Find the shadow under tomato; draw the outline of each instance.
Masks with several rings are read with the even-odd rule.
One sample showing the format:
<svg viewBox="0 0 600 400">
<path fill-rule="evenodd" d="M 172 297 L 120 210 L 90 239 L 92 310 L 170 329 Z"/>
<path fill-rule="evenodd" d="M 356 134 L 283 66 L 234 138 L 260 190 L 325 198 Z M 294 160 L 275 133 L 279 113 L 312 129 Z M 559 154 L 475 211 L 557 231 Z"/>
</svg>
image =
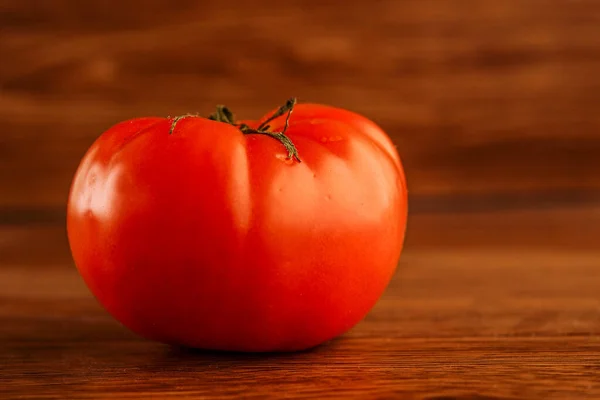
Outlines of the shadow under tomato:
<svg viewBox="0 0 600 400">
<path fill-rule="evenodd" d="M 207 360 L 205 359 L 224 361 L 226 360 L 237 361 L 274 360 L 283 359 L 292 359 L 302 357 L 312 356 L 325 353 L 333 349 L 336 343 L 344 338 L 335 338 L 325 343 L 308 349 L 297 351 L 249 352 L 220 350 L 212 350 L 200 349 L 174 345 L 167 346 L 164 356 L 164 360 Z"/>
</svg>

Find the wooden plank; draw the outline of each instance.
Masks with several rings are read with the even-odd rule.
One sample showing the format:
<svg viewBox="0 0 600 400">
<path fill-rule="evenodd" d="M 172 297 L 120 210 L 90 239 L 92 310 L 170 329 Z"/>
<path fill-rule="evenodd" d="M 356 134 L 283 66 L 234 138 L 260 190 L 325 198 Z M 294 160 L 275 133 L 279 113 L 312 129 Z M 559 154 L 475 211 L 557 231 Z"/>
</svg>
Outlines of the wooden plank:
<svg viewBox="0 0 600 400">
<path fill-rule="evenodd" d="M 61 268 L 32 269 L 8 266 L 0 270 L 0 369 L 2 398 L 137 398 L 276 398 L 284 395 L 288 398 L 402 398 L 427 400 L 597 398 L 600 394 L 599 348 L 600 320 L 598 296 L 597 252 L 575 254 L 551 250 L 506 252 L 472 249 L 415 251 L 405 254 L 399 271 L 383 298 L 363 322 L 341 338 L 307 352 L 284 355 L 255 355 L 227 354 L 177 349 L 145 341 L 134 336 L 113 320 L 97 305 L 74 270 Z"/>
<path fill-rule="evenodd" d="M 119 120 L 142 115 L 173 115 L 194 111 L 208 114 L 216 103 L 227 103 L 245 117 L 258 116 L 292 94 L 303 100 L 333 104 L 363 113 L 380 123 L 394 139 L 404 159 L 412 194 L 478 193 L 600 187 L 600 74 L 600 6 L 597 1 L 509 0 L 412 0 L 399 2 L 391 0 L 340 2 L 311 0 L 305 2 L 239 1 L 227 8 L 208 2 L 180 2 L 176 8 L 167 0 L 152 0 L 140 8 L 139 3 L 129 0 L 120 3 L 118 12 L 100 0 L 81 2 L 65 0 L 51 3 L 5 0 L 0 3 L 0 50 L 11 57 L 3 57 L 0 70 L 0 206 L 64 206 L 70 180 L 81 156 L 96 136 Z"/>
</svg>

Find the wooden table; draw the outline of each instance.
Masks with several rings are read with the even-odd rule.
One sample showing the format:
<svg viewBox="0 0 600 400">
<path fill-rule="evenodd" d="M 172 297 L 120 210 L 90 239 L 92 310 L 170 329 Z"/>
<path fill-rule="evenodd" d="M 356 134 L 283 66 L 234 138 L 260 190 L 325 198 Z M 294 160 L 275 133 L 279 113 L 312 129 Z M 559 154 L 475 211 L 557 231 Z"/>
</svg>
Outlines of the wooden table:
<svg viewBox="0 0 600 400">
<path fill-rule="evenodd" d="M 225 2 L 160 0 L 110 2 L 103 0 L 69 1 L 1 0 L 0 5 L 0 191 L 0 400 L 18 398 L 43 399 L 100 398 L 400 398 L 430 400 L 571 399 L 600 398 L 600 76 L 600 0 L 400 0 L 324 1 L 236 0 Z M 407 173 L 411 198 L 411 221 L 400 267 L 386 294 L 365 320 L 346 335 L 309 352 L 280 355 L 248 355 L 182 351 L 140 339 L 125 330 L 99 307 L 79 278 L 70 258 L 63 225 L 66 198 L 77 164 L 96 136 L 119 121 L 146 115 L 211 114 L 216 104 L 227 104 L 242 118 L 257 118 L 289 97 L 351 109 L 380 123 L 398 147 Z"/>
<path fill-rule="evenodd" d="M 5 226 L 0 232 L 0 398 L 56 399 L 75 398 L 345 398 L 398 398 L 437 400 L 555 398 L 600 398 L 600 253 L 593 245 L 599 231 L 600 207 L 537 210 L 484 210 L 477 212 L 422 212 L 412 216 L 405 250 L 396 276 L 380 302 L 362 323 L 344 336 L 311 351 L 294 354 L 245 355 L 183 350 L 145 341 L 128 332 L 101 309 L 85 287 L 69 259 L 62 226 Z"/>
</svg>

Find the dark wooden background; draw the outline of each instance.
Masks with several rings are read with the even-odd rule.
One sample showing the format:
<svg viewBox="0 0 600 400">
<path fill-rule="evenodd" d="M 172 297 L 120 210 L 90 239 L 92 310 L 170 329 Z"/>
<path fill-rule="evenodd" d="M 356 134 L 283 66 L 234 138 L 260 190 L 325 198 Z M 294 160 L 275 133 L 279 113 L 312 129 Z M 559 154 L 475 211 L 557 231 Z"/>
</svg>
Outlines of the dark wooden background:
<svg viewBox="0 0 600 400">
<path fill-rule="evenodd" d="M 596 0 L 296 0 L 166 1 L 0 0 L 0 398 L 72 398 L 210 396 L 277 397 L 283 393 L 293 397 L 417 398 L 421 399 L 600 398 L 600 76 L 600 3 Z M 328 103 L 360 112 L 378 122 L 393 138 L 403 159 L 409 183 L 411 212 L 405 253 L 399 273 L 375 311 L 348 335 L 315 351 L 294 356 L 262 357 L 180 352 L 142 341 L 126 332 L 100 309 L 75 273 L 64 233 L 64 211 L 70 181 L 84 151 L 101 132 L 120 120 L 147 115 L 209 114 L 217 103 L 228 104 L 243 118 L 258 116 L 292 95 L 303 101 Z"/>
<path fill-rule="evenodd" d="M 227 103 L 243 117 L 256 117 L 293 94 L 301 100 L 328 103 L 363 113 L 381 124 L 396 141 L 405 163 L 413 195 L 569 191 L 593 191 L 600 187 L 600 10 L 595 0 L 465 0 L 277 1 L 273 0 L 217 2 L 151 0 L 147 1 L 1 0 L 0 9 L 1 38 L 0 92 L 0 206 L 7 210 L 47 207 L 63 208 L 69 183 L 82 153 L 102 131 L 120 120 L 143 115 L 173 115 L 189 112 L 210 113 L 216 103 Z"/>
</svg>

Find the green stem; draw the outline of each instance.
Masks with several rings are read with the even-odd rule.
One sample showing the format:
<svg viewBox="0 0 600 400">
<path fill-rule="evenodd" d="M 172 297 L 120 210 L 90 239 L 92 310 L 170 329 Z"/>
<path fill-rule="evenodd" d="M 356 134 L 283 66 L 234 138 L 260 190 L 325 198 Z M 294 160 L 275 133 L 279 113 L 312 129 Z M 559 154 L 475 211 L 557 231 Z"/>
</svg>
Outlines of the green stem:
<svg viewBox="0 0 600 400">
<path fill-rule="evenodd" d="M 295 159 L 301 163 L 297 149 L 289 137 L 284 134 L 288 129 L 290 119 L 293 109 L 297 102 L 296 98 L 291 98 L 283 105 L 263 122 L 259 126 L 256 130 L 245 124 L 236 124 L 234 115 L 226 106 L 218 105 L 215 113 L 211 114 L 208 118 L 215 121 L 231 124 L 239 128 L 243 134 L 260 134 L 268 136 L 281 142 L 288 153 L 288 159 Z M 285 114 L 287 114 L 283 130 L 280 132 L 269 131 L 270 126 L 268 124 L 275 119 Z"/>
<path fill-rule="evenodd" d="M 175 127 L 179 121 L 185 118 L 190 117 L 196 117 L 199 115 L 193 114 L 184 114 L 186 115 L 177 116 L 173 118 L 169 132 L 169 134 L 173 134 Z"/>
<path fill-rule="evenodd" d="M 251 128 L 245 124 L 236 124 L 234 114 L 226 106 L 218 105 L 215 112 L 210 115 L 208 119 L 229 124 L 238 127 L 243 134 L 260 134 L 268 136 L 281 142 L 288 153 L 288 159 L 295 159 L 299 162 L 301 162 L 296 148 L 292 141 L 285 133 L 288 128 L 292 112 L 297 102 L 296 98 L 291 98 L 283 105 L 264 121 L 255 129 Z M 275 119 L 282 116 L 287 113 L 283 130 L 281 132 L 269 131 L 269 123 Z M 192 116 L 196 117 L 199 115 L 191 114 L 179 116 L 173 118 L 169 132 L 169 134 L 173 134 L 175 127 L 180 120 Z"/>
<path fill-rule="evenodd" d="M 291 98 L 274 113 L 257 128 L 259 131 L 262 130 L 268 129 L 268 123 L 286 113 L 287 115 L 285 123 L 284 132 L 287 128 L 289 124 L 289 119 L 293 110 L 293 109 L 297 102 L 297 98 Z"/>
<path fill-rule="evenodd" d="M 235 119 L 233 114 L 226 106 L 222 105 L 218 105 L 215 113 L 211 114 L 208 118 L 209 119 L 234 125 L 235 123 Z"/>
</svg>

